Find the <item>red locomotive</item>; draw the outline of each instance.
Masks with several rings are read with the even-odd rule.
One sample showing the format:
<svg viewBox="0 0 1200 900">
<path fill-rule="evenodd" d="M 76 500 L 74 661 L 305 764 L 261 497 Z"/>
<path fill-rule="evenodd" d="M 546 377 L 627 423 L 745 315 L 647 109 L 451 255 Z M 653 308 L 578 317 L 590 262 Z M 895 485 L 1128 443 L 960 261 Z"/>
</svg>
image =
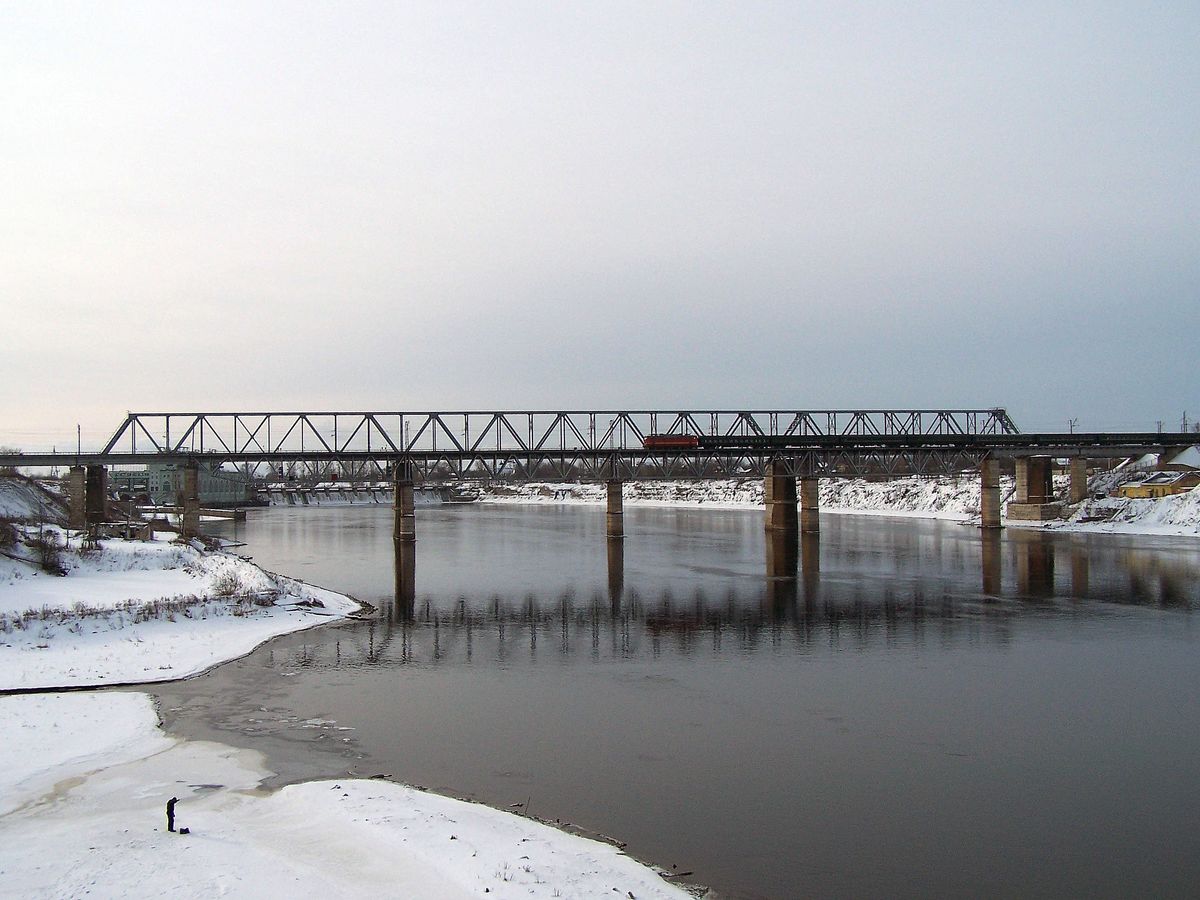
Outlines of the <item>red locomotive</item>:
<svg viewBox="0 0 1200 900">
<path fill-rule="evenodd" d="M 699 440 L 697 436 L 692 434 L 651 434 L 644 438 L 643 445 L 646 450 L 690 450 L 699 447 Z"/>
</svg>

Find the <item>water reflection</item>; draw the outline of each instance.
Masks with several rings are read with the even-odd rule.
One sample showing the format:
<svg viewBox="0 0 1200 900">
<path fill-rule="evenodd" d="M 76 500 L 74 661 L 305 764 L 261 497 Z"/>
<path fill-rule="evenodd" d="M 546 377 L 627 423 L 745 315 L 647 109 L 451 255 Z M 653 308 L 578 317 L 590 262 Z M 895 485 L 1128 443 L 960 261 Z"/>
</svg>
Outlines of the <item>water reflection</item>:
<svg viewBox="0 0 1200 900">
<path fill-rule="evenodd" d="M 1001 554 L 1002 545 L 1000 532 L 996 529 L 987 528 L 980 531 L 981 555 L 982 590 L 983 594 L 992 597 L 1000 595 L 1002 589 Z"/>
<path fill-rule="evenodd" d="M 416 573 L 416 543 L 411 541 L 394 541 L 394 575 L 395 587 L 393 607 L 399 618 L 409 620 L 413 619 L 415 608 Z"/>
<path fill-rule="evenodd" d="M 395 543 L 395 596 L 363 630 L 344 635 L 337 647 L 305 648 L 304 666 L 384 666 L 423 663 L 472 662 L 481 657 L 509 663 L 523 656 L 533 662 L 546 653 L 617 657 L 671 652 L 680 654 L 796 650 L 826 643 L 868 648 L 878 639 L 919 644 L 934 632 L 940 640 L 1004 643 L 1010 639 L 1009 621 L 1029 600 L 1047 604 L 1093 598 L 1116 603 L 1190 607 L 1197 602 L 1197 587 L 1191 566 L 1164 567 L 1159 559 L 1152 579 L 1138 563 L 1143 555 L 1133 550 L 1110 557 L 1107 575 L 1093 591 L 1088 544 L 1036 531 L 978 531 L 979 593 L 961 576 L 972 568 L 959 540 L 911 543 L 912 535 L 898 539 L 907 553 L 921 556 L 925 564 L 920 574 L 871 574 L 868 555 L 834 542 L 835 566 L 822 578 L 822 536 L 815 532 L 791 536 L 768 531 L 765 538 L 765 577 L 753 588 L 735 584 L 715 593 L 701 583 L 690 590 L 625 588 L 625 540 L 606 540 L 607 592 L 581 595 L 573 588 L 550 598 L 531 591 L 518 599 L 495 594 L 484 599 L 461 596 L 450 606 L 435 591 L 417 599 L 416 552 L 414 544 Z M 1056 578 L 1055 559 L 1061 553 L 1071 562 L 1065 579 Z M 860 569 L 847 579 L 841 556 Z M 1086 612 L 1104 616 L 1104 606 Z"/>
<path fill-rule="evenodd" d="M 1055 592 L 1054 567 L 1054 544 L 1043 539 L 1041 535 L 1033 532 L 1016 531 L 1008 538 L 1015 550 L 1017 574 L 1017 589 L 1020 594 L 1032 599 L 1043 599 L 1053 597 Z"/>
<path fill-rule="evenodd" d="M 607 566 L 608 590 L 611 612 L 615 615 L 619 613 L 624 591 L 624 538 L 610 536 L 607 540 Z"/>
</svg>

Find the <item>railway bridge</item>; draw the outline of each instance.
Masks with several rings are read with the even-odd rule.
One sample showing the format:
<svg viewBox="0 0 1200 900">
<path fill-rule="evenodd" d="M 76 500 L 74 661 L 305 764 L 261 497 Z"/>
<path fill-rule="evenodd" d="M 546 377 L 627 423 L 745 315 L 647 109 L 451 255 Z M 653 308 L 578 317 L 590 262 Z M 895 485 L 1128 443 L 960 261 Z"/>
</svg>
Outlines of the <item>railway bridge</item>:
<svg viewBox="0 0 1200 900">
<path fill-rule="evenodd" d="M 1054 459 L 1069 459 L 1069 503 L 1084 499 L 1089 460 L 1122 458 L 1191 445 L 1197 436 L 1187 433 L 1022 433 L 1003 407 L 969 409 L 847 410 L 677 410 L 306 412 L 179 412 L 129 413 L 102 448 L 95 452 L 1 454 L 0 466 L 69 465 L 72 524 L 79 527 L 105 519 L 108 466 L 168 463 L 183 469 L 179 501 L 185 532 L 195 532 L 199 521 L 198 473 L 200 466 L 235 463 L 260 476 L 283 466 L 302 466 L 315 476 L 330 466 L 394 481 L 395 540 L 407 545 L 416 540 L 414 485 L 466 480 L 575 480 L 607 483 L 607 535 L 616 539 L 624 534 L 621 484 L 628 480 L 763 478 L 767 530 L 789 545 L 798 533 L 819 531 L 819 478 L 980 473 L 982 525 L 987 530 L 1001 527 L 1000 469 L 1012 467 L 1016 488 L 1008 509 L 1009 518 L 1046 519 L 1058 514 L 1050 478 Z"/>
</svg>

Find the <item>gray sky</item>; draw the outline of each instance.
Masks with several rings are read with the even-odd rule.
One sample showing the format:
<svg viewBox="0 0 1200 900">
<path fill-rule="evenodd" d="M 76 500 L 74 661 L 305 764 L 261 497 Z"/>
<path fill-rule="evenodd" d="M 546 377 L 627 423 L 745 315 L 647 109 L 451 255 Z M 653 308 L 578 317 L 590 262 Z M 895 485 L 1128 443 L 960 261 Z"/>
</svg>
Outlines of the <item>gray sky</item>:
<svg viewBox="0 0 1200 900">
<path fill-rule="evenodd" d="M 747 407 L 768 408 L 1006 406 L 1024 430 L 1140 428 L 1200 415 L 1195 347 L 1200 324 L 1200 4 L 772 3 L 37 3 L 0 4 L 0 342 L 0 444 L 29 446 L 106 438 L 129 410 Z"/>
</svg>

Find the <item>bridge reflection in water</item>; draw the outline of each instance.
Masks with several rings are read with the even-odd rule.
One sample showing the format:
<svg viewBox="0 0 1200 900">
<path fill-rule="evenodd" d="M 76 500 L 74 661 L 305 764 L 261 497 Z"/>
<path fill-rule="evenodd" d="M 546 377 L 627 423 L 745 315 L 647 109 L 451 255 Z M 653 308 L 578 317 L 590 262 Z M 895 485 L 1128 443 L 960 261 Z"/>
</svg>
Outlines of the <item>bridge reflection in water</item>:
<svg viewBox="0 0 1200 900">
<path fill-rule="evenodd" d="M 625 586 L 624 541 L 610 538 L 607 547 L 607 593 L 581 597 L 569 590 L 550 602 L 530 595 L 519 600 L 495 596 L 484 601 L 460 599 L 448 606 L 429 597 L 418 600 L 415 545 L 396 542 L 394 598 L 365 629 L 359 629 L 338 640 L 337 661 L 339 665 L 402 665 L 411 663 L 472 662 L 481 654 L 498 661 L 535 660 L 547 654 L 588 654 L 596 658 L 665 653 L 752 653 L 760 650 L 801 649 L 820 643 L 843 648 L 865 647 L 897 641 L 920 644 L 925 639 L 1007 644 L 1013 617 L 1029 614 L 1108 615 L 1116 604 L 1191 608 L 1200 604 L 1194 573 L 1187 565 L 1173 569 L 1159 560 L 1139 566 L 1140 553 L 1132 548 L 1120 561 L 1116 579 L 1109 570 L 1099 591 L 1091 583 L 1087 540 L 1012 529 L 1006 532 L 980 531 L 979 587 L 950 580 L 821 578 L 821 534 L 767 535 L 765 575 L 758 591 L 728 590 L 718 597 L 699 589 L 683 597 L 666 590 L 652 597 Z"/>
</svg>

